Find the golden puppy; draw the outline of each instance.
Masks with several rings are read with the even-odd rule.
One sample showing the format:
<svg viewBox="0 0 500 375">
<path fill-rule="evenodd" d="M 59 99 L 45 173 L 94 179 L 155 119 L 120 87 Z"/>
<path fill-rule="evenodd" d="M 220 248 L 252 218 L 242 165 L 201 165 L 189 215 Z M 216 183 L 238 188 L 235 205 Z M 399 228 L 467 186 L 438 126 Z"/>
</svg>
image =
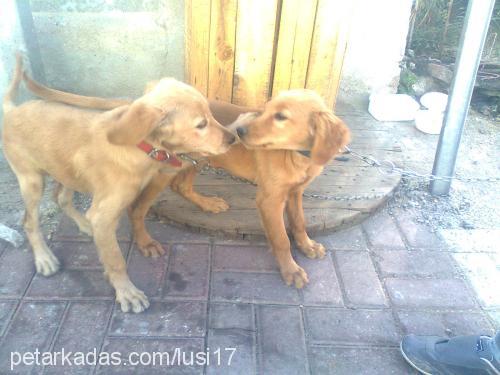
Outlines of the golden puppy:
<svg viewBox="0 0 500 375">
<path fill-rule="evenodd" d="M 116 299 L 121 305 L 123 311 L 141 312 L 150 305 L 144 293 L 136 288 L 127 275 L 125 263 L 116 238 L 116 228 L 121 214 L 161 170 L 178 171 L 182 164 L 173 153 L 196 152 L 214 154 L 226 152 L 234 139 L 212 116 L 206 99 L 193 88 L 173 79 L 163 79 L 149 89 L 148 93 L 131 103 L 106 112 L 90 111 L 53 102 L 34 100 L 18 106 L 14 105 L 13 98 L 21 79 L 22 61 L 18 55 L 15 74 L 3 102 L 4 115 L 3 136 L 4 154 L 17 177 L 26 208 L 24 227 L 33 250 L 37 272 L 49 277 L 59 269 L 59 262 L 47 245 L 40 230 L 38 219 L 38 207 L 42 194 L 45 174 L 50 175 L 63 186 L 58 193 L 58 201 L 64 212 L 75 220 L 81 231 L 92 234 L 107 276 L 116 291 Z M 93 195 L 93 202 L 85 217 L 75 210 L 71 204 L 73 191 L 88 192 Z"/>
</svg>

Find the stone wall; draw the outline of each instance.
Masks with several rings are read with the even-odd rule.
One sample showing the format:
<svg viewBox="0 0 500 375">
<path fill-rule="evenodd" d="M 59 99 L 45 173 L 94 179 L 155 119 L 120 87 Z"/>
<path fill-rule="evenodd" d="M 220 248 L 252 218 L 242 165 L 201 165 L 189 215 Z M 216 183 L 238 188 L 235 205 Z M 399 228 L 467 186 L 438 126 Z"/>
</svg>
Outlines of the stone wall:
<svg viewBox="0 0 500 375">
<path fill-rule="evenodd" d="M 350 36 L 343 67 L 342 79 L 338 98 L 343 101 L 361 99 L 365 100 L 372 91 L 380 89 L 386 89 L 395 93 L 399 82 L 400 69 L 399 64 L 405 53 L 406 42 L 409 26 L 410 14 L 413 0 L 358 0 L 359 5 L 355 13 L 351 27 Z"/>
<path fill-rule="evenodd" d="M 52 1 L 32 0 L 31 5 L 47 82 L 54 87 L 82 94 L 115 97 L 126 96 L 135 97 L 141 94 L 146 82 L 168 76 L 183 80 L 184 76 L 184 0 L 110 0 L 106 1 L 96 0 L 76 1 L 56 0 Z"/>
</svg>

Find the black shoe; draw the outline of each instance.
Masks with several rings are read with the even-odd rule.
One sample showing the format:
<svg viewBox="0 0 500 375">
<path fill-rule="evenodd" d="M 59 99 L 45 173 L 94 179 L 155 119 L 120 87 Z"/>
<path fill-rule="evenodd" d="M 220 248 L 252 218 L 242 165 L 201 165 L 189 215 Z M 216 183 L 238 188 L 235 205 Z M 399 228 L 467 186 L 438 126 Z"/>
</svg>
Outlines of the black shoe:
<svg viewBox="0 0 500 375">
<path fill-rule="evenodd" d="M 403 338 L 400 347 L 402 355 L 410 365 L 423 374 L 432 375 L 500 375 L 500 364 L 498 360 L 498 351 L 494 339 L 488 336 L 460 336 L 450 339 L 434 336 L 424 336 L 408 335 Z"/>
</svg>

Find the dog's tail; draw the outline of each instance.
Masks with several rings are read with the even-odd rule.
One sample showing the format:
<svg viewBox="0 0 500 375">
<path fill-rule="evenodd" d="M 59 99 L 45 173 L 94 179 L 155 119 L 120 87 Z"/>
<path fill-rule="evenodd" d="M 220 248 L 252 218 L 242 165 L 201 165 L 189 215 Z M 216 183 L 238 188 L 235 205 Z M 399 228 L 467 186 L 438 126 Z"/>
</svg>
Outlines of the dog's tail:
<svg viewBox="0 0 500 375">
<path fill-rule="evenodd" d="M 113 109 L 121 106 L 130 104 L 131 100 L 119 99 L 110 99 L 77 95 L 49 88 L 35 81 L 24 72 L 23 77 L 27 88 L 33 93 L 39 97 L 44 99 L 63 103 L 84 108 L 107 110 Z"/>
<path fill-rule="evenodd" d="M 13 76 L 12 80 L 4 96 L 3 101 L 3 109 L 4 113 L 5 113 L 12 109 L 16 106 L 13 101 L 18 89 L 22 76 L 22 67 L 23 63 L 21 54 L 18 52 L 16 55 L 16 65 Z"/>
</svg>

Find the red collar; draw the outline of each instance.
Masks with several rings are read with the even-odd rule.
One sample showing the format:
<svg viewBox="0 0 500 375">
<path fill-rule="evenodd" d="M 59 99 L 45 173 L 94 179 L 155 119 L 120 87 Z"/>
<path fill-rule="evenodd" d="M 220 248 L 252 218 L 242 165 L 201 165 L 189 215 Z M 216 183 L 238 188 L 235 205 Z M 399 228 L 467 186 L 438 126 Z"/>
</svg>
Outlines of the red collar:
<svg viewBox="0 0 500 375">
<path fill-rule="evenodd" d="M 167 162 L 171 165 L 175 167 L 182 167 L 182 162 L 173 155 L 164 150 L 157 149 L 150 144 L 144 141 L 143 141 L 136 145 L 137 147 L 145 152 L 149 156 L 153 159 L 157 161 L 163 162 Z"/>
</svg>

